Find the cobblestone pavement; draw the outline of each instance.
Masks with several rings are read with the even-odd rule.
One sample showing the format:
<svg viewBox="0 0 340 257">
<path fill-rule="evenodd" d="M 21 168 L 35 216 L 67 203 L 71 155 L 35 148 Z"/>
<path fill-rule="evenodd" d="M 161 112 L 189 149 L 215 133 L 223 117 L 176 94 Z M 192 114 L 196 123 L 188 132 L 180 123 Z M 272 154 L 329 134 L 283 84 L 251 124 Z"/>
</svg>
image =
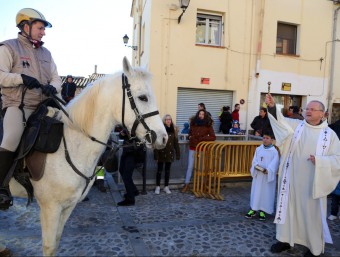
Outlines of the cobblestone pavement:
<svg viewBox="0 0 340 257">
<path fill-rule="evenodd" d="M 136 197 L 136 206 L 126 207 L 116 207 L 116 202 L 120 201 L 124 192 L 114 181 L 111 176 L 107 178 L 108 193 L 100 193 L 94 186 L 89 193 L 89 201 L 79 203 L 66 224 L 57 255 L 62 256 L 302 256 L 307 249 L 298 245 L 283 254 L 273 255 L 269 250 L 271 244 L 275 242 L 275 227 L 272 216 L 268 217 L 266 221 L 260 221 L 256 218 L 250 220 L 243 218 L 248 209 L 251 182 L 240 182 L 226 183 L 222 190 L 225 200 L 221 201 L 200 198 L 196 198 L 193 194 L 184 194 L 174 188 L 169 196 L 163 192 L 159 195 L 155 195 L 152 190 L 148 190 L 147 194 Z M 7 211 L 0 213 L 0 240 L 13 250 L 14 256 L 42 256 L 41 230 L 39 220 L 39 209 L 36 202 L 26 208 L 26 199 L 15 199 L 15 205 Z M 333 245 L 326 244 L 325 256 L 340 256 L 340 220 L 328 221 L 334 242 Z"/>
</svg>

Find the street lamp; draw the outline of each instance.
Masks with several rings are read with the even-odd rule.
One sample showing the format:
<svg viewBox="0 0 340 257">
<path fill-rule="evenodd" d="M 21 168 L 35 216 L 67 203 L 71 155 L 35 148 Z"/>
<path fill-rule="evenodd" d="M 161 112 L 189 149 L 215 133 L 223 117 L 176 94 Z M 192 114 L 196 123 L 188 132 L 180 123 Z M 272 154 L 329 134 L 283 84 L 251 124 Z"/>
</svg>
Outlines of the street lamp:
<svg viewBox="0 0 340 257">
<path fill-rule="evenodd" d="M 190 1 L 191 0 L 180 0 L 180 6 L 182 10 L 182 12 L 180 16 L 178 18 L 178 25 L 180 22 L 182 17 L 189 5 Z"/>
<path fill-rule="evenodd" d="M 131 48 L 135 51 L 139 50 L 138 49 L 138 46 L 133 46 L 127 45 L 129 40 L 129 38 L 126 33 L 124 37 L 123 36 L 123 41 L 125 45 L 126 46 Z"/>
</svg>

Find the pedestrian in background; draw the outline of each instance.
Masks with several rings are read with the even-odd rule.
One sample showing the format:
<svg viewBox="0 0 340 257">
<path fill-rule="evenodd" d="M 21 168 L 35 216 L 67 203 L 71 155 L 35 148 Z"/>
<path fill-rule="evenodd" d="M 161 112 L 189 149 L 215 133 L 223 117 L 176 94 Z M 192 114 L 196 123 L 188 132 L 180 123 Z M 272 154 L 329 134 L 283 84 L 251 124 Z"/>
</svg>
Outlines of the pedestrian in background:
<svg viewBox="0 0 340 257">
<path fill-rule="evenodd" d="M 198 110 L 205 110 L 206 111 L 209 116 L 210 114 L 210 117 L 212 117 L 210 112 L 207 111 L 206 108 L 205 104 L 202 102 L 203 103 L 199 103 L 198 106 Z"/>
<path fill-rule="evenodd" d="M 232 116 L 230 112 L 230 107 L 228 106 L 223 106 L 222 108 L 222 112 L 219 117 L 219 119 L 221 123 L 220 127 L 220 131 L 224 134 L 229 134 L 229 132 L 232 126 Z"/>
<path fill-rule="evenodd" d="M 289 106 L 287 110 L 286 109 L 286 114 L 283 116 L 290 118 L 293 114 L 293 106 Z"/>
<path fill-rule="evenodd" d="M 232 113 L 231 112 L 232 118 L 232 120 L 237 120 L 239 123 L 239 117 L 240 103 L 239 105 L 238 103 L 234 105 L 234 109 Z"/>
<path fill-rule="evenodd" d="M 239 122 L 237 120 L 233 120 L 231 130 L 230 128 L 229 134 L 234 135 L 242 135 L 244 134 L 241 129 L 240 126 Z"/>
<path fill-rule="evenodd" d="M 247 218 L 253 218 L 259 211 L 259 219 L 263 221 L 266 220 L 265 213 L 272 214 L 274 213 L 274 205 L 276 186 L 276 178 L 279 165 L 279 154 L 277 150 L 273 144 L 274 136 L 271 130 L 263 131 L 263 139 L 262 137 L 263 144 L 256 148 L 251 167 L 250 172 L 253 179 L 251 189 L 250 204 L 251 210 L 244 216 Z"/>
<path fill-rule="evenodd" d="M 194 166 L 194 158 L 196 147 L 200 142 L 205 141 L 215 141 L 216 137 L 213 128 L 213 121 L 211 117 L 207 112 L 207 111 L 202 109 L 197 112 L 195 116 L 191 118 L 190 130 L 188 136 L 189 142 L 188 164 L 186 173 L 185 184 L 182 190 L 183 193 L 190 190 L 190 186 L 189 186 Z"/>
<path fill-rule="evenodd" d="M 171 194 L 169 187 L 170 171 L 172 162 L 176 159 L 176 160 L 180 160 L 180 150 L 178 140 L 178 133 L 172 119 L 171 115 L 167 114 L 163 117 L 163 122 L 168 135 L 168 140 L 165 148 L 161 149 L 154 149 L 154 158 L 157 162 L 156 185 L 155 194 L 160 194 L 160 186 L 161 178 L 163 167 L 165 168 L 164 191 L 166 194 Z"/>
<path fill-rule="evenodd" d="M 250 125 L 254 130 L 254 135 L 257 136 L 263 136 L 263 131 L 267 130 L 272 131 L 272 130 L 269 119 L 268 120 L 267 109 L 262 107 L 260 110 L 259 115 L 255 117 Z"/>
<path fill-rule="evenodd" d="M 332 192 L 331 197 L 331 209 L 330 216 L 327 218 L 332 221 L 332 220 L 336 220 L 338 217 L 340 202 L 340 182 L 339 182 L 335 190 Z M 340 215 L 339 218 L 340 220 Z"/>
<path fill-rule="evenodd" d="M 126 130 L 122 129 L 124 130 L 120 131 L 119 138 L 124 141 L 123 146 L 124 144 L 122 155 L 121 155 L 119 171 L 123 181 L 126 191 L 124 195 L 124 200 L 116 204 L 119 206 L 130 206 L 135 205 L 135 196 L 139 196 L 139 191 L 134 183 L 133 178 L 133 173 L 135 169 L 137 164 L 144 163 L 145 159 L 146 150 L 144 144 L 140 144 L 140 142 L 136 139 L 137 141 L 130 140 L 127 134 Z"/>
<path fill-rule="evenodd" d="M 75 96 L 76 89 L 76 85 L 73 81 L 73 77 L 72 75 L 68 75 L 66 79 L 66 82 L 63 83 L 61 93 L 63 100 L 67 103 L 71 101 Z"/>
<path fill-rule="evenodd" d="M 293 106 L 293 110 L 292 113 L 289 118 L 293 119 L 297 119 L 302 120 L 305 118 L 303 116 L 299 114 L 300 110 L 301 109 L 297 106 Z"/>
<path fill-rule="evenodd" d="M 181 132 L 181 134 L 188 134 L 189 133 L 189 129 L 190 127 L 188 122 L 185 122 L 183 125 L 184 127 Z"/>
<path fill-rule="evenodd" d="M 339 182 L 335 190 L 332 192 L 331 197 L 331 212 L 329 217 L 327 218 L 330 220 L 334 220 L 338 218 L 338 214 L 340 205 L 340 182 Z M 337 135 L 340 140 L 340 118 L 339 120 L 329 125 L 329 126 Z M 340 220 L 340 215 L 339 218 Z"/>
</svg>

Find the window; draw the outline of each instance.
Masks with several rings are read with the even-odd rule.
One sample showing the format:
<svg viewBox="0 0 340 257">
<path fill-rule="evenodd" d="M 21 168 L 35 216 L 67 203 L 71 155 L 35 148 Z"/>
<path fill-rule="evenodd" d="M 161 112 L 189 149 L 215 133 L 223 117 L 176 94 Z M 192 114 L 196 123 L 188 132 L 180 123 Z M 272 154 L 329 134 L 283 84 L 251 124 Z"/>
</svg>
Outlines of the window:
<svg viewBox="0 0 340 257">
<path fill-rule="evenodd" d="M 220 16 L 211 15 L 203 14 L 197 14 L 196 29 L 196 43 L 199 44 L 204 44 L 208 45 L 221 46 L 222 28 L 222 17 Z"/>
<path fill-rule="evenodd" d="M 295 25 L 286 24 L 282 23 L 278 23 L 277 30 L 277 32 L 276 53 L 281 54 L 289 54 L 296 55 L 297 32 L 297 26 Z"/>
</svg>

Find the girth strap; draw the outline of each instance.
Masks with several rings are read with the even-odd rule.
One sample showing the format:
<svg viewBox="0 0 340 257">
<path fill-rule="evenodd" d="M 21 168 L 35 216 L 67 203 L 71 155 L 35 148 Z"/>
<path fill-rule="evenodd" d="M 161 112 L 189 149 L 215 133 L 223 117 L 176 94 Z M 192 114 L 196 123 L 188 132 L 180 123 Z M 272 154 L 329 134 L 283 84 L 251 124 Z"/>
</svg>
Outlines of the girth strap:
<svg viewBox="0 0 340 257">
<path fill-rule="evenodd" d="M 63 140 L 65 151 L 65 157 L 67 161 L 72 168 L 78 175 L 82 177 L 86 180 L 86 184 L 84 190 L 83 189 L 82 194 L 84 193 L 88 186 L 90 182 L 96 175 L 95 168 L 93 174 L 93 175 L 89 177 L 85 176 L 83 173 L 76 168 L 71 159 L 68 151 L 66 141 L 64 136 L 63 135 Z"/>
</svg>

